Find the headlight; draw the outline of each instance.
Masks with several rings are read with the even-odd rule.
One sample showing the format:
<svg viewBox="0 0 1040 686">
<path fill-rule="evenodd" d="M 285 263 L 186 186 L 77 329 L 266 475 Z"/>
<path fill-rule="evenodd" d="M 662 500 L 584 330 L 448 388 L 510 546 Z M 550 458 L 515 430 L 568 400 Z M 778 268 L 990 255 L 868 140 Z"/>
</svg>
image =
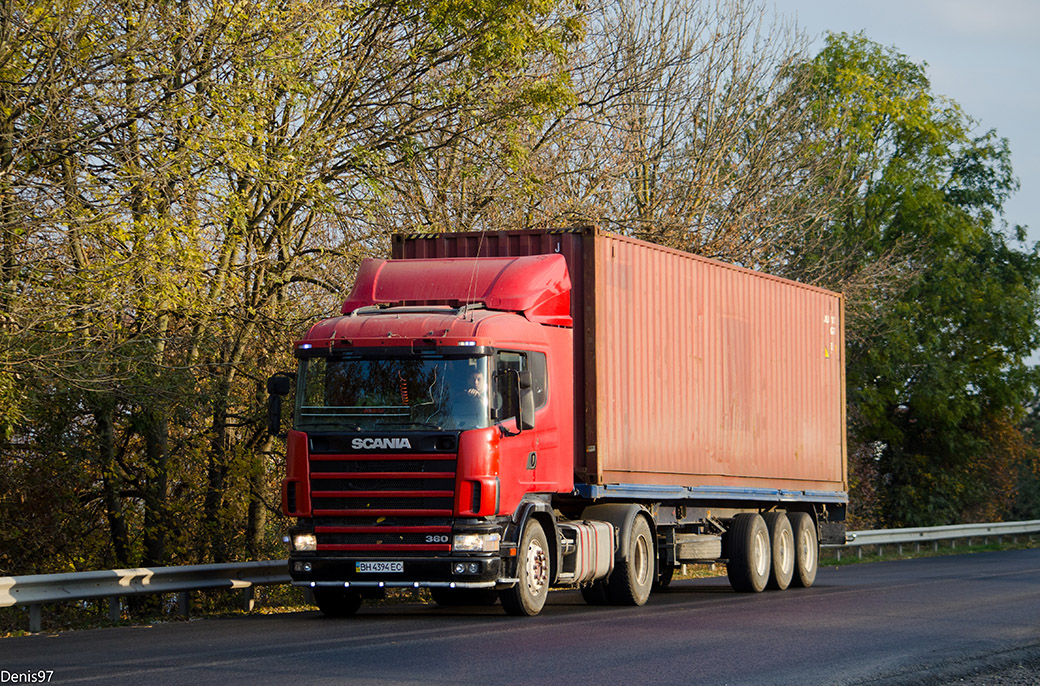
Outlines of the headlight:
<svg viewBox="0 0 1040 686">
<path fill-rule="evenodd" d="M 315 534 L 311 533 L 305 533 L 301 534 L 294 534 L 292 538 L 293 548 L 296 551 L 316 551 L 317 547 L 317 542 Z"/>
<path fill-rule="evenodd" d="M 501 537 L 499 533 L 481 534 L 472 533 L 470 534 L 455 534 L 453 544 L 453 551 L 460 552 L 497 552 L 500 548 L 500 541 Z"/>
</svg>

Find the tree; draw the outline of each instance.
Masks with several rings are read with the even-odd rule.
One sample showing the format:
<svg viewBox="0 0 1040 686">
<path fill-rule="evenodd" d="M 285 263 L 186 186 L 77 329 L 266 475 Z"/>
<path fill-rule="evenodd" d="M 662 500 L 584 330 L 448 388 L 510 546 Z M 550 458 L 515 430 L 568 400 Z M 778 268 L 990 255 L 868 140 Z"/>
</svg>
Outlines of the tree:
<svg viewBox="0 0 1040 686">
<path fill-rule="evenodd" d="M 785 69 L 796 60 L 802 41 L 790 25 L 771 21 L 764 5 L 752 0 L 719 0 L 715 2 L 602 0 L 588 5 L 585 38 L 567 57 L 573 95 L 537 118 L 494 129 L 473 130 L 461 119 L 455 128 L 463 133 L 467 144 L 415 158 L 396 179 L 376 220 L 404 231 L 552 227 L 588 223 L 712 257 L 777 271 L 784 263 L 783 243 L 790 239 L 791 225 L 802 226 L 831 208 L 823 183 L 810 184 L 821 192 L 806 194 L 804 180 L 822 178 L 826 158 L 802 154 L 799 138 L 810 113 L 783 91 Z"/>
<path fill-rule="evenodd" d="M 21 573 L 78 566 L 149 565 L 258 555 L 272 539 L 264 514 L 277 510 L 277 464 L 265 433 L 259 398 L 265 376 L 288 365 L 290 345 L 305 321 L 332 308 L 361 257 L 389 241 L 362 221 L 399 170 L 434 146 L 448 151 L 462 139 L 453 123 L 465 119 L 471 132 L 536 116 L 567 91 L 557 59 L 579 28 L 571 14 L 548 0 L 341 3 L 324 0 L 293 2 L 51 0 L 45 3 L 7 0 L 0 26 L 0 162 L 3 318 L 0 399 L 25 419 L 11 423 L 2 456 L 17 498 L 45 492 L 39 481 L 67 472 L 77 523 L 108 532 L 104 550 L 51 545 L 69 551 L 57 560 L 1 545 L 0 565 Z"/>
<path fill-rule="evenodd" d="M 820 152 L 834 156 L 845 198 L 834 218 L 816 230 L 826 251 L 793 251 L 792 267 L 811 271 L 837 255 L 845 273 L 834 274 L 833 288 L 880 260 L 890 278 L 863 292 L 852 304 L 849 320 L 855 328 L 848 350 L 849 403 L 858 409 L 852 435 L 877 456 L 883 516 L 889 525 L 929 525 L 1004 514 L 1010 461 L 1018 459 L 1008 427 L 1020 418 L 1024 402 L 1031 397 L 1037 378 L 1024 359 L 1038 344 L 1040 257 L 1036 246 L 1024 247 L 1022 229 L 1009 233 L 1000 220 L 1003 202 L 1016 188 L 1007 141 L 990 132 L 976 134 L 973 122 L 954 104 L 932 93 L 923 67 L 858 35 L 832 35 L 822 52 L 798 67 L 796 89 L 811 84 L 801 97 L 817 118 L 809 138 L 818 142 Z"/>
</svg>

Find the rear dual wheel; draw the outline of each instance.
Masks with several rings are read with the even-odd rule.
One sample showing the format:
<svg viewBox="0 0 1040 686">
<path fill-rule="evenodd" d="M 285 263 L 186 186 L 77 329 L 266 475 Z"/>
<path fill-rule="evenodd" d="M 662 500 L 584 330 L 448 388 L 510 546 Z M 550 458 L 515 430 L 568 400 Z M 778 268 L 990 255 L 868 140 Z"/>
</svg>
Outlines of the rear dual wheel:
<svg viewBox="0 0 1040 686">
<path fill-rule="evenodd" d="M 645 604 L 651 592 L 654 581 L 656 550 L 650 526 L 645 517 L 637 515 L 632 523 L 626 554 L 622 559 L 620 552 L 615 562 L 615 569 L 608 580 L 606 588 L 610 602 L 617 605 L 641 606 Z"/>
</svg>

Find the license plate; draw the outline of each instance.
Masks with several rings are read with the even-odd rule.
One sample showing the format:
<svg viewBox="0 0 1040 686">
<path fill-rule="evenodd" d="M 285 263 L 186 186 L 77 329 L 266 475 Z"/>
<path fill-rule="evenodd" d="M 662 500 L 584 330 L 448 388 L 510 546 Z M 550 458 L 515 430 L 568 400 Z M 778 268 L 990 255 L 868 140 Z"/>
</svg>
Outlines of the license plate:
<svg viewBox="0 0 1040 686">
<path fill-rule="evenodd" d="M 356 573 L 403 573 L 403 561 L 372 561 L 370 562 L 356 562 Z"/>
</svg>

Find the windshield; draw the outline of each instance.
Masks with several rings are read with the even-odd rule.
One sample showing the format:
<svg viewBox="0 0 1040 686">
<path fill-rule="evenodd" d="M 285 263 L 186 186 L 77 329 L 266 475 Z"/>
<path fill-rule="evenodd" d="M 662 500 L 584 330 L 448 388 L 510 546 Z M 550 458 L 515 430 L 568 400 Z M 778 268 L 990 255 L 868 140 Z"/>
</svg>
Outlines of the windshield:
<svg viewBox="0 0 1040 686">
<path fill-rule="evenodd" d="M 297 428 L 303 431 L 353 431 L 431 429 L 464 430 L 489 426 L 487 358 L 427 358 L 403 357 L 399 358 L 363 359 L 311 358 L 300 360 L 300 375 L 303 380 L 303 392 L 297 395 Z"/>
</svg>

